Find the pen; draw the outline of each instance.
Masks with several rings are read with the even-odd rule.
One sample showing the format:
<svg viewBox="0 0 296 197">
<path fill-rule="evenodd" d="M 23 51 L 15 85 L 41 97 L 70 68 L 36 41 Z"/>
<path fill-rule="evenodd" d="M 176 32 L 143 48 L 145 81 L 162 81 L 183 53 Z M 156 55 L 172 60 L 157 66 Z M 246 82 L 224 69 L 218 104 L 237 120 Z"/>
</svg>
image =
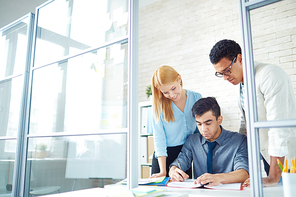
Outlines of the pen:
<svg viewBox="0 0 296 197">
<path fill-rule="evenodd" d="M 277 159 L 278 164 L 281 170 L 282 171 L 283 171 L 283 167 L 279 159 Z"/>
<path fill-rule="evenodd" d="M 296 173 L 295 163 L 293 159 L 290 161 L 292 162 L 292 166 L 290 170 L 290 173 Z"/>
<path fill-rule="evenodd" d="M 181 167 L 180 162 L 179 164 L 179 160 L 177 160 L 178 166 L 180 170 L 182 170 Z M 184 181 L 185 180 L 182 174 L 178 172 L 179 174 L 182 178 L 181 182 L 182 181 Z"/>
<path fill-rule="evenodd" d="M 210 184 L 209 181 L 208 183 L 202 184 L 200 182 L 201 187 L 204 187 Z"/>
<path fill-rule="evenodd" d="M 293 169 L 295 174 L 296 172 L 296 158 L 294 158 L 293 166 L 294 168 Z M 292 160 L 293 162 L 293 159 Z"/>
<path fill-rule="evenodd" d="M 283 172 L 288 172 L 288 170 L 287 159 L 285 159 L 285 167 L 283 168 Z"/>
<path fill-rule="evenodd" d="M 177 161 L 179 169 L 181 169 L 181 166 L 178 159 Z"/>
</svg>

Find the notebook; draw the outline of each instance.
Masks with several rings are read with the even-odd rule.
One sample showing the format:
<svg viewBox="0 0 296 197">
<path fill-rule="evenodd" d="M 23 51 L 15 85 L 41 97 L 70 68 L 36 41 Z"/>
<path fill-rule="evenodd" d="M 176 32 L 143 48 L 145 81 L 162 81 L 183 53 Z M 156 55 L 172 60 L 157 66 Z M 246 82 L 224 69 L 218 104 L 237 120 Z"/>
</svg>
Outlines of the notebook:
<svg viewBox="0 0 296 197">
<path fill-rule="evenodd" d="M 219 190 L 242 190 L 242 184 L 240 183 L 222 184 L 221 184 L 217 186 L 212 186 L 210 187 L 206 185 L 196 184 L 194 184 L 195 179 L 188 179 L 182 182 L 170 182 L 166 185 L 169 187 L 182 188 L 187 188 L 191 189 L 200 188 L 214 189 Z"/>
</svg>

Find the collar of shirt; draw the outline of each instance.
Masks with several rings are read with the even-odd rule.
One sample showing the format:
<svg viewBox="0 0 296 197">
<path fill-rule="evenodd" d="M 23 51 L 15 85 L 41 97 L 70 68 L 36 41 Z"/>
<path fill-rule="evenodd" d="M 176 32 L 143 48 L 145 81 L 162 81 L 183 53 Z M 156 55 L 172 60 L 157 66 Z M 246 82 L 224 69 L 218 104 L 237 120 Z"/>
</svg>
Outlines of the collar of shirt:
<svg viewBox="0 0 296 197">
<path fill-rule="evenodd" d="M 222 145 L 225 138 L 225 132 L 223 131 L 225 131 L 223 127 L 221 126 L 220 125 L 221 130 L 221 134 L 220 135 L 215 141 L 216 141 L 218 145 Z M 201 140 L 202 145 L 203 145 L 209 140 L 206 140 L 201 134 L 202 139 Z"/>
</svg>

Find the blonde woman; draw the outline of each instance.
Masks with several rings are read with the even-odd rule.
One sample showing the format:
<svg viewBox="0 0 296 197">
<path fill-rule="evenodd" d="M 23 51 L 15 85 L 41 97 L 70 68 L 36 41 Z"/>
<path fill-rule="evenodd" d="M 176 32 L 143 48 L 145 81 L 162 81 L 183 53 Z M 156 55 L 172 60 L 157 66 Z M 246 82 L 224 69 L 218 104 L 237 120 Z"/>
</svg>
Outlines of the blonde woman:
<svg viewBox="0 0 296 197">
<path fill-rule="evenodd" d="M 168 167 L 177 157 L 188 136 L 198 131 L 195 119 L 192 115 L 192 107 L 196 101 L 202 98 L 201 94 L 188 90 L 182 88 L 183 85 L 181 75 L 173 68 L 169 66 L 160 66 L 154 73 L 152 79 L 153 111 L 154 115 L 153 122 L 153 128 L 155 151 L 152 162 L 152 178 L 164 176 L 168 176 Z M 185 172 L 190 175 L 192 175 L 192 168 Z"/>
</svg>

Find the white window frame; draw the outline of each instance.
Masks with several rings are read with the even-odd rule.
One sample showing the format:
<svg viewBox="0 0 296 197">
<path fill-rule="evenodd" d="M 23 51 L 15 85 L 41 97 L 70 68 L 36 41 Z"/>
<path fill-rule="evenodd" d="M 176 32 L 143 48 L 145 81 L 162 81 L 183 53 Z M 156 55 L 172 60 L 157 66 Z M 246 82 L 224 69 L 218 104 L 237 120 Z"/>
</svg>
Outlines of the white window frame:
<svg viewBox="0 0 296 197">
<path fill-rule="evenodd" d="M 250 12 L 251 10 L 271 4 L 281 0 L 254 0 L 250 1 L 246 0 L 239 0 L 240 16 L 241 25 L 242 41 L 242 45 L 243 65 L 245 65 L 243 68 L 244 79 L 246 80 L 245 86 L 246 98 L 245 106 L 246 118 L 246 127 L 248 131 L 248 148 L 249 168 L 251 187 L 251 196 L 263 196 L 263 190 L 261 169 L 260 156 L 259 131 L 260 128 L 296 127 L 296 120 L 265 121 L 258 122 L 256 103 L 255 87 L 254 76 L 254 65 L 252 43 Z"/>
</svg>

